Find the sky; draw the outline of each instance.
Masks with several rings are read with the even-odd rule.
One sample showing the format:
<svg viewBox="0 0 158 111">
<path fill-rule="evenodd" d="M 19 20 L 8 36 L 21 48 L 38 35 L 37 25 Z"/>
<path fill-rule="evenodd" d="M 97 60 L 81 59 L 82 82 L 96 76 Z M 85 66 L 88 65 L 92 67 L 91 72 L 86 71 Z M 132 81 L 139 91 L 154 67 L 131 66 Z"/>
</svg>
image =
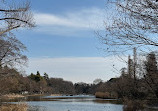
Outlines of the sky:
<svg viewBox="0 0 158 111">
<path fill-rule="evenodd" d="M 97 77 L 105 81 L 106 81 L 113 77 L 119 77 L 119 70 L 123 67 L 125 67 L 125 63 L 120 60 L 116 57 L 112 56 L 107 56 L 106 57 L 107 53 L 100 49 L 107 47 L 102 46 L 100 42 L 95 33 L 97 31 L 104 31 L 104 21 L 110 23 L 109 18 L 109 13 L 113 11 L 107 8 L 106 4 L 106 0 L 46 0 L 48 1 L 40 0 L 31 0 L 31 9 L 34 16 L 34 19 L 36 23 L 36 27 L 32 29 L 24 30 L 20 30 L 16 31 L 16 35 L 18 39 L 22 41 L 22 43 L 26 46 L 28 51 L 24 53 L 29 57 L 28 66 L 24 69 L 26 70 L 26 74 L 35 73 L 40 70 L 41 74 L 45 72 L 49 74 L 50 77 L 64 78 L 66 80 L 74 82 L 81 82 L 92 83 Z"/>
</svg>

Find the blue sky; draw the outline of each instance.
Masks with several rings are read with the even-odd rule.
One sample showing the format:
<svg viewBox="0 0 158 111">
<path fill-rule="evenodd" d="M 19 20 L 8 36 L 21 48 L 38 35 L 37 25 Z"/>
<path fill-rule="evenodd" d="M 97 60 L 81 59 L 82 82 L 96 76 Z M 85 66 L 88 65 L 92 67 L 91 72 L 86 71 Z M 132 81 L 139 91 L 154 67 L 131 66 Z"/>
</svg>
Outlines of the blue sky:
<svg viewBox="0 0 158 111">
<path fill-rule="evenodd" d="M 32 72 L 36 73 L 37 70 L 41 72 L 46 72 L 52 77 L 57 77 L 66 79 L 74 82 L 78 82 L 82 81 L 84 82 L 91 83 L 94 79 L 99 78 L 106 80 L 110 79 L 111 77 L 120 76 L 112 69 L 114 63 L 118 70 L 125 65 L 119 61 L 114 57 L 104 57 L 107 53 L 97 49 L 102 47 L 94 32 L 99 30 L 100 31 L 104 31 L 103 21 L 108 21 L 108 16 L 105 12 L 107 13 L 113 11 L 106 8 L 106 0 L 46 0 L 48 1 L 40 0 L 31 0 L 31 7 L 37 27 L 30 30 L 20 30 L 16 32 L 17 38 L 21 40 L 26 46 L 28 50 L 25 54 L 29 57 L 28 67 L 26 69 L 26 73 L 28 74 Z"/>
</svg>

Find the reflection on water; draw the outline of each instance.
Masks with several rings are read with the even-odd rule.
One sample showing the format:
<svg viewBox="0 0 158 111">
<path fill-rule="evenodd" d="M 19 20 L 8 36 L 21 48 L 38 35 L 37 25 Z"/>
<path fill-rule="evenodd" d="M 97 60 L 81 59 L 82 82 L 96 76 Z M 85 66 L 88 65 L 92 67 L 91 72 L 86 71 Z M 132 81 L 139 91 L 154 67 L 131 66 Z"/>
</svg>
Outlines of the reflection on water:
<svg viewBox="0 0 158 111">
<path fill-rule="evenodd" d="M 9 102 L 16 103 L 20 101 L 25 101 L 29 106 L 29 110 L 27 111 L 123 111 L 123 106 L 120 101 L 113 99 L 100 99 L 96 98 L 93 96 L 83 96 L 79 95 L 81 96 L 31 96 L 24 98 L 12 100 L 7 100 Z M 145 111 L 155 111 L 153 110 L 145 109 L 147 110 L 142 110 Z M 6 100 L 2 100 L 5 101 L 7 101 Z"/>
<path fill-rule="evenodd" d="M 116 100 L 106 100 L 106 101 L 101 99 L 97 99 L 93 96 L 55 96 L 57 97 L 49 96 L 44 96 L 46 97 L 41 97 L 33 101 L 26 102 L 30 105 L 29 111 L 122 111 L 123 106 L 122 105 L 112 104 L 111 105 L 110 101 L 115 101 L 116 103 Z M 30 101 L 30 98 L 29 99 Z"/>
<path fill-rule="evenodd" d="M 46 107 L 38 106 L 29 106 L 29 107 L 28 111 L 47 111 Z M 50 111 L 52 111 L 51 109 Z"/>
<path fill-rule="evenodd" d="M 122 105 L 111 104 L 107 103 L 105 104 L 97 103 L 92 101 L 86 100 L 87 101 L 82 100 L 82 101 L 74 99 L 63 99 L 65 100 L 53 101 L 47 101 L 43 102 L 41 101 L 37 102 L 33 101 L 35 102 L 29 102 L 27 103 L 31 106 L 36 106 L 34 107 L 38 106 L 42 108 L 38 108 L 38 110 L 32 110 L 30 107 L 30 111 L 122 111 Z"/>
</svg>

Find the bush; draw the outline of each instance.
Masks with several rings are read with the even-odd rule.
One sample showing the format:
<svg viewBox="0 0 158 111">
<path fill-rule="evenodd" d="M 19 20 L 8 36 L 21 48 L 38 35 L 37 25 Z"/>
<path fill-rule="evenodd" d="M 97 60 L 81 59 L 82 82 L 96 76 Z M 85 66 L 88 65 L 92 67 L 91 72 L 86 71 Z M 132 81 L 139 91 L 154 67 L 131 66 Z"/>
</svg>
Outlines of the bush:
<svg viewBox="0 0 158 111">
<path fill-rule="evenodd" d="M 146 105 L 146 101 L 138 100 L 134 100 L 124 99 L 124 108 L 123 106 L 124 111 L 138 111 L 144 109 Z"/>
</svg>

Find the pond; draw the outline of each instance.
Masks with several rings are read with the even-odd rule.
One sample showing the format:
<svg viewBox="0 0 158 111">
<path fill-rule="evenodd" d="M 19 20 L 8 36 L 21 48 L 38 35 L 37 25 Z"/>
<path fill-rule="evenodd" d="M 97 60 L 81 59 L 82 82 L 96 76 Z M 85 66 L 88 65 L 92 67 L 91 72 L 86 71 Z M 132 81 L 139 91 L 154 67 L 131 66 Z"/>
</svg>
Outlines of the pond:
<svg viewBox="0 0 158 111">
<path fill-rule="evenodd" d="M 101 99 L 97 99 L 93 96 L 75 96 L 69 97 L 71 96 L 54 97 L 49 96 L 47 97 L 43 97 L 42 99 L 47 101 L 34 101 L 26 102 L 32 107 L 30 107 L 30 111 L 122 111 L 122 108 L 123 106 L 119 104 L 111 104 L 110 101 L 112 102 L 116 102 L 116 100 L 105 100 L 105 101 Z"/>
<path fill-rule="evenodd" d="M 77 95 L 75 96 L 31 96 L 21 99 L 11 100 L 7 102 L 9 102 L 13 104 L 15 104 L 21 101 L 27 103 L 29 107 L 28 111 L 123 111 L 123 106 L 120 101 L 119 101 L 115 99 L 100 99 L 93 97 L 95 96 L 81 95 Z M 145 111 L 152 111 L 148 109 L 149 110 L 142 110 Z"/>
</svg>

